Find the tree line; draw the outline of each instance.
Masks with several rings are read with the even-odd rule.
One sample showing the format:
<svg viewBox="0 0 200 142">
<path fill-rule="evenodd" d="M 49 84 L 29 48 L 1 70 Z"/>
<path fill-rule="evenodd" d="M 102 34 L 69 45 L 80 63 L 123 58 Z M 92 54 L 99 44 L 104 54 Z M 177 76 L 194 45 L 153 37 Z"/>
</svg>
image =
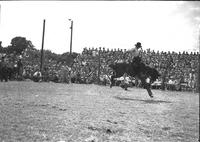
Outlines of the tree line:
<svg viewBox="0 0 200 142">
<path fill-rule="evenodd" d="M 35 57 L 40 58 L 41 53 L 39 49 L 38 51 L 29 39 L 28 41 L 25 37 L 17 36 L 12 39 L 10 45 L 9 45 L 6 47 L 2 47 L 2 43 L 0 40 L 0 53 L 6 54 L 7 55 L 12 54 L 19 55 L 23 55 L 27 50 L 31 51 L 35 51 L 33 52 L 28 52 L 28 54 L 35 54 L 34 55 Z M 66 52 L 62 54 L 58 54 L 54 53 L 50 50 L 44 50 L 45 59 L 46 58 L 52 60 L 56 60 L 58 62 L 72 62 L 69 60 L 75 59 L 77 57 L 78 53 L 73 52 L 70 56 L 69 52 Z M 29 55 L 31 56 L 33 55 Z"/>
</svg>

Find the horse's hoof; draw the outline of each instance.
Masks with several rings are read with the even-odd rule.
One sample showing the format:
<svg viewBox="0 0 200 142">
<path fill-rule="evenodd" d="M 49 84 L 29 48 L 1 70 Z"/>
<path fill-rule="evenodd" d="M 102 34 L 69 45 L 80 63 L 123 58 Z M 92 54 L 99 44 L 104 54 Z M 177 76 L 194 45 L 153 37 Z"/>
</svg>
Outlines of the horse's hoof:
<svg viewBox="0 0 200 142">
<path fill-rule="evenodd" d="M 153 95 L 150 95 L 151 98 L 153 98 Z"/>
</svg>

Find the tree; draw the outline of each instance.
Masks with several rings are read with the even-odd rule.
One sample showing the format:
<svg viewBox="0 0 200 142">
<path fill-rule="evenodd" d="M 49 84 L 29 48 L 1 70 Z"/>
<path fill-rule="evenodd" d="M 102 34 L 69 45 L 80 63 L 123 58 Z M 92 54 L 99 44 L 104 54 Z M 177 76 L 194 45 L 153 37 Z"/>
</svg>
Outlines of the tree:
<svg viewBox="0 0 200 142">
<path fill-rule="evenodd" d="M 59 55 L 58 55 L 54 53 L 50 51 L 52 50 L 44 50 L 44 53 L 45 59 L 50 60 L 48 59 L 54 60 L 58 60 Z"/>
<path fill-rule="evenodd" d="M 78 56 L 78 53 L 73 52 L 70 56 L 70 54 L 71 53 L 67 52 L 65 53 L 64 53 L 60 55 L 58 55 L 57 62 L 60 62 L 66 64 L 64 65 L 72 66 L 73 63 L 75 58 Z"/>
<path fill-rule="evenodd" d="M 9 53 L 13 53 L 16 52 L 16 54 L 22 54 L 23 51 L 28 48 L 33 48 L 34 47 L 31 41 L 30 40 L 26 40 L 26 38 L 24 37 L 19 37 L 21 36 L 17 37 L 16 37 L 11 40 L 11 46 L 8 47 L 8 49 Z"/>
<path fill-rule="evenodd" d="M 2 41 L 0 41 L 0 53 L 6 53 L 6 47 L 5 49 L 2 45 Z"/>
<path fill-rule="evenodd" d="M 2 53 L 3 52 L 2 41 L 0 41 L 0 53 Z"/>
</svg>

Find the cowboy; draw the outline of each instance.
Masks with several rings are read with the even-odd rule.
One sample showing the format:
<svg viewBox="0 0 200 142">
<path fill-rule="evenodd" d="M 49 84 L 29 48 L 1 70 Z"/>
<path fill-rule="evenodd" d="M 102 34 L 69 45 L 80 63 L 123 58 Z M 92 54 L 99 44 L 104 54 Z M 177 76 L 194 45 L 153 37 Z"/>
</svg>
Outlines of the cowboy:
<svg viewBox="0 0 200 142">
<path fill-rule="evenodd" d="M 128 51 L 132 52 L 131 53 L 131 56 L 129 60 L 129 64 L 131 61 L 131 63 L 134 67 L 135 68 L 137 69 L 134 71 L 139 72 L 140 72 L 140 70 L 144 67 L 144 63 L 140 62 L 142 61 L 140 55 L 139 57 L 141 50 L 138 50 L 141 48 L 142 50 L 142 46 L 140 42 L 138 42 L 135 44 L 135 48 L 134 48 Z"/>
<path fill-rule="evenodd" d="M 140 42 L 137 42 L 135 45 L 135 47 L 128 51 L 132 52 L 131 53 L 131 58 L 134 59 L 138 58 L 140 54 L 140 49 L 139 51 L 140 47 L 142 50 L 142 46 Z"/>
</svg>

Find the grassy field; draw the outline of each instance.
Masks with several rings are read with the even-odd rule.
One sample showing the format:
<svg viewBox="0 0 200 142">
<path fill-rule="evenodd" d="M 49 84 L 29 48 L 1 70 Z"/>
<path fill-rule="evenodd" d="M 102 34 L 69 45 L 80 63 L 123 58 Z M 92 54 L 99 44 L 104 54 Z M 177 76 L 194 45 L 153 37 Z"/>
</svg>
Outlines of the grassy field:
<svg viewBox="0 0 200 142">
<path fill-rule="evenodd" d="M 198 142 L 199 138 L 199 94 L 195 94 L 187 92 L 171 92 L 167 91 L 153 90 L 154 98 L 150 98 L 145 89 L 131 88 L 127 91 L 125 91 L 118 87 L 114 87 L 111 89 L 107 86 L 75 84 L 36 83 L 32 82 L 14 82 L 0 83 L 0 142 L 55 142 L 59 141 L 72 142 L 87 142 L 91 141 L 106 142 Z"/>
</svg>

